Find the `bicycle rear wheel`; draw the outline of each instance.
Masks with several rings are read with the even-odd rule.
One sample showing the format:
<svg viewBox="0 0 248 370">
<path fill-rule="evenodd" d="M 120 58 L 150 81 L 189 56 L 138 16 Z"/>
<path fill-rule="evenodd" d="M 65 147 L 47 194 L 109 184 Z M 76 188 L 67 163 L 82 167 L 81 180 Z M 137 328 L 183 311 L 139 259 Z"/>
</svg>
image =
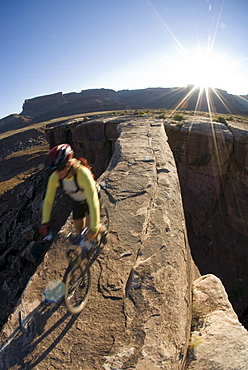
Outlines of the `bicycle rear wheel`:
<svg viewBox="0 0 248 370">
<path fill-rule="evenodd" d="M 66 273 L 64 281 L 65 283 L 65 293 L 64 298 L 67 309 L 73 314 L 79 314 L 85 306 L 87 302 L 90 291 L 91 285 L 91 280 L 90 269 L 86 267 L 88 263 L 88 259 L 84 259 L 79 266 L 78 264 L 68 269 Z"/>
</svg>

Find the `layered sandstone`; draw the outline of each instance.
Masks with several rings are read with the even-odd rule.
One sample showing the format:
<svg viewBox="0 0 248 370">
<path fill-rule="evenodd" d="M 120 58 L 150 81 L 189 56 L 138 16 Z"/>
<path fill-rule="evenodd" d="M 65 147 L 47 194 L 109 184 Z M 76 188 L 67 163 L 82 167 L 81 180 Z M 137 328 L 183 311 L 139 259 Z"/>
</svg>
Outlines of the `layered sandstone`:
<svg viewBox="0 0 248 370">
<path fill-rule="evenodd" d="M 215 206 L 221 191 L 226 196 L 225 201 L 228 208 L 229 220 L 232 227 L 239 232 L 248 235 L 248 229 L 244 226 L 248 220 L 248 204 L 244 193 L 247 189 L 248 181 L 248 124 L 247 126 L 236 123 L 231 123 L 227 125 L 217 122 L 211 122 L 211 119 L 197 117 L 193 119 L 187 119 L 182 126 L 166 125 L 166 130 L 168 130 L 169 142 L 174 152 L 176 161 L 178 165 L 181 184 L 183 189 L 191 189 L 195 199 L 196 193 L 193 189 L 198 189 L 199 198 L 196 202 L 200 204 L 201 193 L 205 186 L 210 188 L 203 193 L 214 196 L 214 201 L 203 196 L 202 201 L 206 203 L 204 204 L 201 211 L 209 214 Z M 184 199 L 186 209 L 190 210 L 190 195 Z M 203 216 L 202 221 L 206 221 Z M 239 217 L 236 216 L 239 211 Z"/>
<path fill-rule="evenodd" d="M 221 279 L 227 290 L 232 303 L 241 320 L 247 315 L 248 299 L 247 283 L 248 285 L 247 268 L 248 250 L 247 252 L 248 220 L 248 124 L 240 122 L 230 121 L 226 124 L 212 121 L 206 118 L 196 116 L 186 119 L 181 125 L 170 121 L 165 122 L 165 127 L 170 145 L 176 160 L 181 187 L 191 249 L 195 261 L 202 274 L 213 273 Z"/>
</svg>

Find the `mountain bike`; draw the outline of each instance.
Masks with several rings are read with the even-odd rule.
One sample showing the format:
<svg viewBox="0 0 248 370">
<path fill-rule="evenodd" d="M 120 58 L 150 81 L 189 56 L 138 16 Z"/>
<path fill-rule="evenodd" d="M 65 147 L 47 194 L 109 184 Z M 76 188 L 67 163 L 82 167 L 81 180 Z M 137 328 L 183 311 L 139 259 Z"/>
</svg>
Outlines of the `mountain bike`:
<svg viewBox="0 0 248 370">
<path fill-rule="evenodd" d="M 85 237 L 87 232 L 87 228 L 84 229 L 81 234 L 77 245 L 70 245 L 67 251 L 67 255 L 69 263 L 64 276 L 65 291 L 64 296 L 65 305 L 72 314 L 79 314 L 86 305 L 90 293 L 91 285 L 91 275 L 90 268 L 100 253 L 103 245 L 107 242 L 107 236 L 109 228 L 109 217 L 108 210 L 105 204 L 102 204 L 100 211 L 100 221 L 103 231 L 99 233 L 99 234 L 94 246 L 90 250 L 85 249 Z"/>
</svg>

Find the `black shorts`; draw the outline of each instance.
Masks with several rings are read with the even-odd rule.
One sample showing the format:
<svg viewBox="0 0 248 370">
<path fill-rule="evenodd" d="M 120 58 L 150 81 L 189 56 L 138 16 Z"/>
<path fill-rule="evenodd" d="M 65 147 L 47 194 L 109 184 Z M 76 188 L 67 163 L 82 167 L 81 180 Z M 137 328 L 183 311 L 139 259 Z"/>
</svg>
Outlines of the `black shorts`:
<svg viewBox="0 0 248 370">
<path fill-rule="evenodd" d="M 87 203 L 86 200 L 85 201 L 81 203 L 76 201 L 73 202 L 72 213 L 73 211 L 73 220 L 78 219 L 82 219 L 88 215 L 89 215 L 89 208 Z"/>
<path fill-rule="evenodd" d="M 73 220 L 78 219 L 82 219 L 88 215 L 89 215 L 89 208 L 86 200 L 82 202 L 73 201 L 73 205 L 72 209 L 73 215 Z M 100 205 L 101 207 L 101 196 L 100 191 L 99 189 L 98 194 Z"/>
</svg>

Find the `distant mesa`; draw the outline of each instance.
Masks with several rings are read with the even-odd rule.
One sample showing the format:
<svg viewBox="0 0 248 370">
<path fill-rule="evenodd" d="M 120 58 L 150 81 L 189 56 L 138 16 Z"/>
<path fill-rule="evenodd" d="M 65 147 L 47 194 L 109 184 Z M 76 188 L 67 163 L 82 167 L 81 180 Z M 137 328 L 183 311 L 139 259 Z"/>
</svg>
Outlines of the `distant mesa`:
<svg viewBox="0 0 248 370">
<path fill-rule="evenodd" d="M 43 115 L 47 115 L 52 118 L 70 114 L 77 114 L 98 111 L 105 111 L 125 109 L 174 109 L 177 107 L 180 109 L 194 110 L 203 111 L 208 111 L 208 104 L 204 93 L 199 101 L 199 89 L 196 89 L 188 98 L 187 96 L 193 88 L 193 84 L 183 88 L 153 88 L 115 91 L 110 89 L 93 89 L 83 90 L 79 93 L 74 92 L 65 94 L 61 92 L 25 100 L 21 114 L 34 117 L 38 117 Z M 210 90 L 211 109 L 215 112 L 230 114 L 248 114 L 248 100 L 243 99 L 235 95 L 229 94 L 224 90 L 216 89 L 216 93 Z"/>
<path fill-rule="evenodd" d="M 224 90 L 217 89 L 209 91 L 210 103 L 207 100 L 206 94 L 204 92 L 199 99 L 199 90 L 197 87 L 190 95 L 190 92 L 193 88 L 193 84 L 186 87 L 160 88 L 162 87 L 131 90 L 122 90 L 118 91 L 103 88 L 83 90 L 79 93 L 73 92 L 64 94 L 60 92 L 48 95 L 40 96 L 30 99 L 25 100 L 22 108 L 22 112 L 18 115 L 11 115 L 0 120 L 0 131 L 5 124 L 18 127 L 22 125 L 23 121 L 30 122 L 37 122 L 70 115 L 93 112 L 106 111 L 136 109 L 173 109 L 208 112 L 210 106 L 211 111 L 226 114 L 233 114 L 248 115 L 248 95 L 240 97 L 240 96 L 229 94 Z"/>
</svg>

